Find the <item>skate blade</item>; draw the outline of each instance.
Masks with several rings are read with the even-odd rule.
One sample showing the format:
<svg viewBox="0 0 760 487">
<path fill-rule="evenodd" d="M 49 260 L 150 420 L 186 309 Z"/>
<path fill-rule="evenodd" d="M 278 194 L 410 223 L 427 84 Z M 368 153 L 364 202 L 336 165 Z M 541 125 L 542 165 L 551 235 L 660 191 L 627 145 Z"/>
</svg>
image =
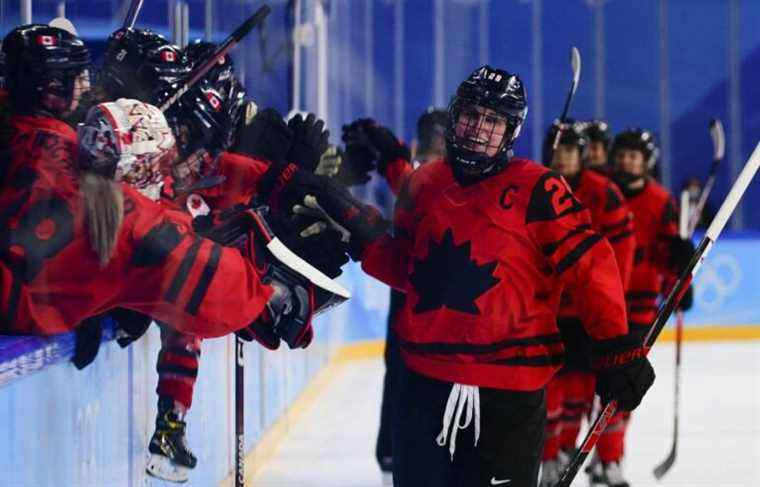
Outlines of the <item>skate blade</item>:
<svg viewBox="0 0 760 487">
<path fill-rule="evenodd" d="M 167 457 L 150 453 L 146 467 L 146 473 L 151 476 L 163 480 L 176 483 L 184 483 L 188 481 L 189 475 L 189 468 L 173 464 Z"/>
</svg>

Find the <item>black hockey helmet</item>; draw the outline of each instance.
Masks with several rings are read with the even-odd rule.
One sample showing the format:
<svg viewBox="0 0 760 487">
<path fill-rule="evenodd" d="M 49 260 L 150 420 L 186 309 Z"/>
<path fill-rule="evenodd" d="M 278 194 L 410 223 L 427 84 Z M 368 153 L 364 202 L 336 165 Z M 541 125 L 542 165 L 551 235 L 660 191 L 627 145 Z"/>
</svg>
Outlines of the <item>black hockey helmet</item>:
<svg viewBox="0 0 760 487">
<path fill-rule="evenodd" d="M 590 142 L 601 142 L 606 150 L 609 150 L 610 144 L 612 140 L 612 134 L 608 122 L 601 120 L 592 120 L 585 123 L 585 133 Z"/>
<path fill-rule="evenodd" d="M 100 84 L 113 99 L 130 98 L 153 104 L 159 105 L 174 92 L 174 85 L 190 73 L 190 64 L 186 56 L 178 47 L 171 44 L 159 34 L 146 29 L 118 29 L 109 37 L 100 78 Z"/>
<path fill-rule="evenodd" d="M 474 71 L 458 88 L 448 107 L 449 117 L 446 133 L 447 149 L 447 160 L 458 180 L 465 183 L 473 182 L 497 173 L 506 165 L 512 154 L 512 147 L 521 130 L 527 114 L 527 97 L 524 85 L 518 76 L 509 72 L 484 65 Z M 477 141 L 465 136 L 457 135 L 457 127 L 461 116 L 471 109 L 473 116 L 468 118 L 473 122 L 465 129 L 468 131 L 481 130 L 484 118 L 479 115 L 476 106 L 494 111 L 498 116 L 503 117 L 506 127 L 501 140 L 493 140 L 494 136 L 493 129 L 489 141 Z M 475 145 L 483 145 L 486 150 L 496 148 L 496 153 L 490 156 L 484 151 L 471 149 Z"/>
<path fill-rule="evenodd" d="M 168 111 L 167 117 L 175 132 L 180 158 L 186 157 L 200 149 L 204 149 L 210 153 L 215 154 L 225 150 L 232 144 L 235 130 L 243 113 L 245 102 L 244 92 L 241 85 L 233 78 L 226 82 L 226 86 L 223 93 L 207 80 L 202 80 L 185 93 Z"/>
<path fill-rule="evenodd" d="M 584 131 L 584 124 L 576 121 L 572 119 L 568 119 L 563 126 L 560 137 L 559 144 L 578 148 L 580 159 L 584 157 L 589 141 L 587 136 Z M 548 129 L 543 143 L 542 152 L 542 161 L 547 166 L 551 164 L 553 155 L 553 144 L 561 124 L 556 118 Z"/>
<path fill-rule="evenodd" d="M 42 24 L 28 24 L 13 29 L 4 39 L 2 45 L 5 67 L 5 85 L 14 104 L 29 108 L 40 104 L 42 94 L 51 94 L 63 99 L 68 107 L 74 96 L 75 80 L 91 63 L 89 50 L 78 37 L 62 29 Z"/>
<path fill-rule="evenodd" d="M 229 55 L 225 55 L 224 59 L 211 69 L 204 77 L 208 80 L 218 89 L 222 88 L 221 84 L 234 76 L 234 63 L 232 59 Z M 199 63 L 207 59 L 217 48 L 216 44 L 209 42 L 200 40 L 196 40 L 185 47 L 184 52 L 193 68 Z"/>
<path fill-rule="evenodd" d="M 620 133 L 615 137 L 610 150 L 610 160 L 615 161 L 616 152 L 623 149 L 635 150 L 642 153 L 645 163 L 646 169 L 651 170 L 654 166 L 657 160 L 659 153 L 654 137 L 653 133 L 647 130 L 639 128 L 628 128 Z"/>
</svg>

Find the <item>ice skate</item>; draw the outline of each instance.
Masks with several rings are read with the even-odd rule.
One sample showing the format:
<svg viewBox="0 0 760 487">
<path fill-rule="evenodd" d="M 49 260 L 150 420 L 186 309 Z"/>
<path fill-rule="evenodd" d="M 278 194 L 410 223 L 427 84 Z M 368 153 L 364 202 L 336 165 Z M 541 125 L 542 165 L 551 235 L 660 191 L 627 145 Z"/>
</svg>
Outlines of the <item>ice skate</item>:
<svg viewBox="0 0 760 487">
<path fill-rule="evenodd" d="M 187 446 L 185 435 L 186 423 L 180 419 L 180 415 L 175 409 L 163 408 L 160 404 L 159 412 L 156 422 L 156 430 L 149 444 L 149 456 L 145 471 L 150 475 L 170 482 L 185 483 L 188 479 L 189 471 L 197 465 L 197 459 Z"/>
</svg>

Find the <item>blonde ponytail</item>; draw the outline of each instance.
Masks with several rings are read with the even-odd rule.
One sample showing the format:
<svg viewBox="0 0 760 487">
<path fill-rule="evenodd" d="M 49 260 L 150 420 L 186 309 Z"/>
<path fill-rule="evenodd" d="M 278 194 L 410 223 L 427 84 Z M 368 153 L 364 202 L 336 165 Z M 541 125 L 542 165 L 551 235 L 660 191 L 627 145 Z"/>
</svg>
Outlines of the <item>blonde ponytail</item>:
<svg viewBox="0 0 760 487">
<path fill-rule="evenodd" d="M 124 208 L 124 200 L 120 184 L 92 172 L 84 171 L 80 175 L 79 182 L 80 190 L 83 196 L 91 247 L 98 254 L 101 266 L 105 267 L 112 258 L 123 218 Z"/>
</svg>

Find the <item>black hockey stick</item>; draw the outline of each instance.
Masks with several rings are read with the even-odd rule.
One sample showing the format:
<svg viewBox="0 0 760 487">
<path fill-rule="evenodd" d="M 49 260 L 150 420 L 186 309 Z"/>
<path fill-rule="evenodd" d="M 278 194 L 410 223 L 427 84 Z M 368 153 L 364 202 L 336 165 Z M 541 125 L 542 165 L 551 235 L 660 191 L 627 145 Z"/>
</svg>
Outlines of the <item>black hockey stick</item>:
<svg viewBox="0 0 760 487">
<path fill-rule="evenodd" d="M 720 119 L 712 119 L 709 126 L 710 135 L 713 143 L 713 161 L 709 169 L 708 177 L 702 190 L 696 207 L 691 211 L 689 223 L 689 237 L 693 234 L 700 220 L 701 214 L 714 185 L 717 175 L 717 169 L 725 154 L 725 133 Z"/>
<path fill-rule="evenodd" d="M 647 353 L 653 345 L 693 279 L 707 255 L 728 221 L 760 166 L 760 144 L 759 142 L 731 189 L 694 253 L 689 263 L 681 273 L 675 285 L 661 305 L 656 318 L 649 332 L 644 340 L 644 346 Z M 613 400 L 605 405 L 601 413 L 590 428 L 579 449 L 569 463 L 555 487 L 569 487 L 584 462 L 597 442 L 617 408 L 617 403 Z"/>
<path fill-rule="evenodd" d="M 245 459 L 244 424 L 244 372 L 245 368 L 244 361 L 244 351 L 243 347 L 244 341 L 235 335 L 235 474 L 235 487 L 244 487 L 245 483 Z"/>
<path fill-rule="evenodd" d="M 559 122 L 559 126 L 553 143 L 552 150 L 556 150 L 560 140 L 562 131 L 568 115 L 571 104 L 578 87 L 581 70 L 581 59 L 579 51 L 575 46 L 572 46 L 570 51 L 571 61 L 571 67 L 573 74 L 573 76 L 570 87 Z"/>
<path fill-rule="evenodd" d="M 122 28 L 129 29 L 133 28 L 135 23 L 143 4 L 143 0 L 131 0 L 130 4 L 123 23 Z"/>
<path fill-rule="evenodd" d="M 719 119 L 713 119 L 710 123 L 710 133 L 713 143 L 713 158 L 708 177 L 697 204 L 694 209 L 688 210 L 688 193 L 682 194 L 681 203 L 681 209 L 682 219 L 687 218 L 688 222 L 684 225 L 682 221 L 680 232 L 682 238 L 691 238 L 699 221 L 701 213 L 714 184 L 718 165 L 725 155 L 725 137 L 722 125 Z M 681 358 L 683 330 L 683 313 L 679 309 L 677 313 L 675 353 L 674 401 L 673 436 L 671 450 L 666 458 L 654 468 L 653 473 L 657 481 L 665 476 L 675 463 L 677 453 L 679 428 Z"/>
<path fill-rule="evenodd" d="M 261 24 L 271 11 L 271 8 L 267 5 L 263 5 L 250 17 L 241 25 L 221 44 L 216 49 L 209 57 L 192 70 L 188 78 L 176 91 L 171 97 L 170 97 L 159 107 L 161 111 L 165 111 L 171 106 L 185 93 L 209 72 L 214 66 L 218 62 L 227 54 L 252 30 Z"/>
</svg>

